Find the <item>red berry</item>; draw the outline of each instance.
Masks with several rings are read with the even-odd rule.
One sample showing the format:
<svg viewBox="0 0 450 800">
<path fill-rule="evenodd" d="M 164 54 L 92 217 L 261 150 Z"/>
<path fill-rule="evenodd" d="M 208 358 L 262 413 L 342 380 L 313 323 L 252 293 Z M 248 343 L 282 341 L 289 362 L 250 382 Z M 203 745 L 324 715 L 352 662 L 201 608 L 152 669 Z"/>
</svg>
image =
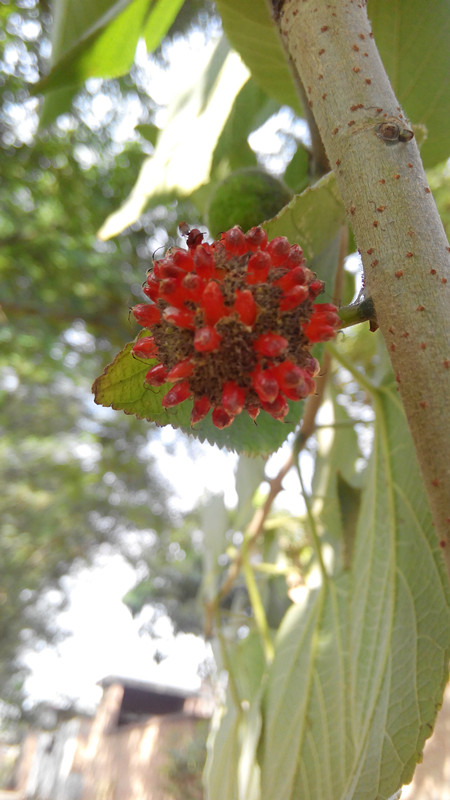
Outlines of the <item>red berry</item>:
<svg viewBox="0 0 450 800">
<path fill-rule="evenodd" d="M 180 308 L 184 308 L 184 303 L 188 298 L 188 294 L 180 285 L 179 281 L 175 278 L 164 278 L 160 282 L 160 289 L 159 296 L 173 306 Z"/>
<path fill-rule="evenodd" d="M 337 313 L 337 309 L 335 305 L 331 303 L 317 303 L 314 307 L 314 314 L 319 314 L 326 315 L 327 320 L 331 322 L 338 320 L 339 322 L 339 317 Z"/>
<path fill-rule="evenodd" d="M 201 300 L 201 304 L 205 312 L 206 321 L 214 325 L 221 317 L 226 316 L 230 313 L 230 309 L 225 306 L 223 296 L 217 281 L 209 281 L 209 282 L 203 292 Z"/>
<path fill-rule="evenodd" d="M 320 364 L 318 360 L 313 356 L 309 356 L 306 360 L 304 365 L 304 369 L 313 377 L 319 374 L 320 370 Z"/>
<path fill-rule="evenodd" d="M 215 270 L 214 259 L 212 254 L 208 245 L 204 244 L 196 249 L 194 256 L 194 261 L 196 269 L 197 275 L 205 279 L 211 278 L 214 274 Z"/>
<path fill-rule="evenodd" d="M 324 287 L 324 282 L 323 282 L 319 280 L 313 280 L 309 285 L 309 292 L 310 296 L 314 299 L 323 291 Z"/>
<path fill-rule="evenodd" d="M 255 351 L 270 358 L 274 358 L 282 354 L 288 346 L 288 340 L 281 336 L 271 332 L 262 335 L 257 338 L 254 343 L 254 347 Z"/>
<path fill-rule="evenodd" d="M 187 399 L 191 394 L 191 392 L 188 381 L 184 381 L 176 384 L 166 393 L 162 399 L 162 406 L 166 408 L 172 407 L 177 405 Z"/>
<path fill-rule="evenodd" d="M 171 255 L 174 264 L 186 272 L 191 272 L 194 268 L 194 261 L 190 253 L 185 251 L 181 249 L 176 249 Z"/>
<path fill-rule="evenodd" d="M 235 293 L 235 301 L 233 310 L 235 310 L 243 323 L 248 326 L 252 326 L 256 319 L 258 311 L 258 307 L 250 290 L 241 290 L 237 289 Z"/>
<path fill-rule="evenodd" d="M 195 303 L 199 302 L 203 292 L 205 283 L 199 276 L 194 273 L 187 273 L 183 279 L 181 284 L 183 289 L 187 291 L 187 299 Z"/>
<path fill-rule="evenodd" d="M 253 421 L 255 421 L 259 414 L 261 409 L 259 407 L 255 406 L 250 406 L 246 408 L 246 411 Z"/>
<path fill-rule="evenodd" d="M 273 266 L 280 266 L 284 264 L 289 256 L 290 246 L 288 239 L 282 236 L 278 236 L 270 241 L 267 246 L 267 251 L 270 255 Z"/>
<path fill-rule="evenodd" d="M 271 402 L 266 402 L 262 401 L 261 405 L 264 410 L 276 419 L 281 420 L 285 418 L 289 411 L 289 406 L 287 402 L 281 393 Z"/>
<path fill-rule="evenodd" d="M 261 401 L 272 403 L 279 394 L 279 387 L 275 373 L 272 369 L 261 370 L 259 367 L 251 374 L 252 384 Z"/>
<path fill-rule="evenodd" d="M 315 391 L 315 384 L 312 378 L 311 377 L 309 381 L 305 380 L 294 387 L 289 388 L 289 387 L 284 388 L 283 392 L 286 397 L 291 400 L 298 401 L 306 398 Z"/>
<path fill-rule="evenodd" d="M 171 259 L 164 259 L 161 263 L 158 277 L 161 279 L 168 278 L 175 278 L 182 279 L 186 274 L 184 270 L 177 266 L 175 264 Z"/>
<path fill-rule="evenodd" d="M 241 413 L 245 403 L 246 393 L 244 389 L 240 387 L 233 381 L 229 381 L 224 384 L 222 394 L 222 406 L 227 413 L 232 416 L 236 416 Z"/>
<path fill-rule="evenodd" d="M 179 362 L 168 372 L 167 377 L 167 382 L 176 382 L 190 376 L 194 369 L 194 365 L 190 358 L 186 358 Z"/>
<path fill-rule="evenodd" d="M 217 349 L 220 343 L 221 339 L 220 335 L 217 332 L 213 326 L 204 326 L 195 330 L 194 341 L 194 349 L 199 352 L 211 352 Z"/>
<path fill-rule="evenodd" d="M 246 238 L 243 233 L 241 228 L 239 226 L 235 226 L 222 234 L 221 241 L 224 245 L 227 252 L 233 255 L 242 255 L 248 252 L 249 248 Z"/>
<path fill-rule="evenodd" d="M 275 281 L 275 285 L 280 287 L 284 292 L 288 292 L 293 288 L 298 285 L 305 285 L 305 274 L 304 270 L 300 267 L 295 267 L 288 272 L 279 279 Z M 307 297 L 307 291 L 305 295 Z"/>
<path fill-rule="evenodd" d="M 249 250 L 253 251 L 257 251 L 259 249 L 263 250 L 266 248 L 268 239 L 267 235 L 263 228 L 259 226 L 255 226 L 250 229 L 245 236 Z"/>
<path fill-rule="evenodd" d="M 314 391 L 315 387 L 314 381 L 310 373 L 291 362 L 286 361 L 281 364 L 274 367 L 282 392 L 291 400 L 299 400 L 305 398 Z"/>
<path fill-rule="evenodd" d="M 283 296 L 280 302 L 280 311 L 287 311 L 291 310 L 295 308 L 303 302 L 308 296 L 308 288 L 305 286 L 294 286 L 294 288 L 292 289 Z"/>
<path fill-rule="evenodd" d="M 158 349 L 155 341 L 153 337 L 144 337 L 140 339 L 133 345 L 132 350 L 133 355 L 137 356 L 141 358 L 148 359 L 154 358 L 158 353 Z"/>
<path fill-rule="evenodd" d="M 285 387 L 291 387 L 296 386 L 299 382 L 303 380 L 303 370 L 291 361 L 286 360 L 272 368 L 275 373 L 281 389 L 284 391 Z"/>
<path fill-rule="evenodd" d="M 193 409 L 191 415 L 190 421 L 192 426 L 193 425 L 200 421 L 206 416 L 209 411 L 211 407 L 211 402 L 207 396 L 202 396 L 194 401 Z"/>
<path fill-rule="evenodd" d="M 247 275 L 246 277 L 247 283 L 251 284 L 262 283 L 266 281 L 271 265 L 271 260 L 269 254 L 266 252 L 259 251 L 250 257 L 247 267 Z"/>
<path fill-rule="evenodd" d="M 223 429 L 231 425 L 235 417 L 229 415 L 224 409 L 220 407 L 213 408 L 212 417 L 212 421 L 215 426 L 220 429 Z"/>
<path fill-rule="evenodd" d="M 140 325 L 145 327 L 149 326 L 149 327 L 159 322 L 161 317 L 161 313 L 159 309 L 156 305 L 144 304 L 138 304 L 132 308 L 132 313 L 136 320 Z"/>
<path fill-rule="evenodd" d="M 194 317 L 192 312 L 171 306 L 169 306 L 163 310 L 163 318 L 167 321 L 178 327 L 190 329 L 195 329 Z"/>
<path fill-rule="evenodd" d="M 145 295 L 155 302 L 158 298 L 159 294 L 159 281 L 151 274 L 147 277 L 147 281 L 142 288 Z"/>
<path fill-rule="evenodd" d="M 335 337 L 336 333 L 340 326 L 340 319 L 337 313 L 336 307 L 331 304 L 326 303 L 315 305 L 312 315 L 309 321 L 302 326 L 305 334 L 311 342 L 326 341 Z"/>
<path fill-rule="evenodd" d="M 290 247 L 289 253 L 287 259 L 285 263 L 286 268 L 294 268 L 298 266 L 304 266 L 305 261 L 302 248 L 297 244 L 295 244 Z"/>
<path fill-rule="evenodd" d="M 162 364 L 158 364 L 148 371 L 144 379 L 144 383 L 153 386 L 159 386 L 167 382 L 167 372 L 165 368 Z"/>
</svg>

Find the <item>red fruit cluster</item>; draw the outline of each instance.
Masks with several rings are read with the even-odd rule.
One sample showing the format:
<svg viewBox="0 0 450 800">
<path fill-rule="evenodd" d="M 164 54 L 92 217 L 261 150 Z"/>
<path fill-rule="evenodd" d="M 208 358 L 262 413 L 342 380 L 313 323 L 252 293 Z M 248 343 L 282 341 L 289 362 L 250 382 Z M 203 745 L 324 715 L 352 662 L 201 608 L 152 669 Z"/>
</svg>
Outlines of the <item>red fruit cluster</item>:
<svg viewBox="0 0 450 800">
<path fill-rule="evenodd" d="M 270 241 L 262 227 L 254 227 L 246 235 L 236 226 L 221 235 L 220 240 L 210 245 L 203 242 L 203 235 L 196 229 L 182 232 L 187 236 L 187 250 L 172 248 L 163 259 L 155 261 L 142 289 L 152 304 L 138 304 L 132 311 L 139 324 L 152 330 L 152 335 L 140 338 L 131 350 L 137 358 L 158 360 L 145 376 L 147 386 L 173 385 L 162 398 L 163 407 L 170 408 L 192 397 L 191 425 L 197 424 L 212 408 L 212 422 L 220 429 L 227 427 L 244 409 L 254 421 L 261 410 L 282 421 L 289 411 L 288 400 L 302 400 L 315 390 L 314 379 L 319 367 L 317 360 L 309 354 L 311 343 L 334 338 L 340 323 L 336 308 L 330 304 L 314 305 L 314 300 L 323 290 L 323 283 L 306 267 L 302 249 L 297 245 L 290 245 L 286 237 L 277 237 Z"/>
</svg>

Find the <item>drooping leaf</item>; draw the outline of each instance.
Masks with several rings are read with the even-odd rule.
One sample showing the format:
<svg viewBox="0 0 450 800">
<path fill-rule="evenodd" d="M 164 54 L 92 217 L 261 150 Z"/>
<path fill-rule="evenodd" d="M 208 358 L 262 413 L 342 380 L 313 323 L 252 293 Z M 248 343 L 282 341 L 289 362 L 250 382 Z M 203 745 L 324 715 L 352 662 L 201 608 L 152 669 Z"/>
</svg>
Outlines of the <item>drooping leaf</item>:
<svg viewBox="0 0 450 800">
<path fill-rule="evenodd" d="M 300 116 L 301 106 L 290 71 L 267 4 L 264 0 L 217 0 L 216 5 L 221 16 L 224 29 L 230 42 L 240 55 L 251 72 L 252 76 L 268 95 L 283 105 L 290 105 Z"/>
<path fill-rule="evenodd" d="M 229 666 L 233 672 L 233 679 L 238 698 L 229 690 L 225 705 L 217 710 L 215 715 L 208 743 L 208 754 L 205 769 L 205 780 L 209 797 L 224 800 L 260 800 L 260 772 L 256 754 L 261 732 L 261 697 L 265 683 L 264 669 L 265 665 L 263 649 L 258 635 L 252 632 L 248 637 L 233 648 L 229 658 Z"/>
<path fill-rule="evenodd" d="M 225 553 L 228 542 L 226 538 L 226 534 L 230 527 L 229 513 L 225 505 L 223 494 L 209 496 L 202 506 L 200 522 L 202 533 L 208 545 L 203 551 L 203 574 L 201 595 L 205 603 L 216 599 L 219 588 L 219 578 L 222 572 L 219 559 Z"/>
<path fill-rule="evenodd" d="M 426 127 L 427 137 L 421 149 L 421 155 L 426 167 L 431 167 L 450 156 L 450 146 L 448 132 L 448 120 L 450 116 L 450 49 L 448 45 L 450 33 L 450 10 L 447 0 L 393 0 L 387 4 L 384 0 L 368 0 L 368 12 L 378 48 L 396 95 L 412 122 Z"/>
<path fill-rule="evenodd" d="M 147 49 L 149 53 L 157 48 L 172 24 L 178 12 L 183 4 L 184 0 L 157 0 L 151 5 L 144 29 L 144 36 Z"/>
<path fill-rule="evenodd" d="M 257 162 L 255 154 L 248 144 L 248 135 L 260 126 L 273 114 L 279 109 L 279 104 L 268 96 L 253 79 L 249 78 L 235 98 L 231 111 L 216 145 L 213 155 L 211 170 L 212 174 L 217 174 L 220 180 L 229 172 L 243 167 L 254 166 Z"/>
<path fill-rule="evenodd" d="M 274 661 L 269 673 L 262 766 L 262 798 L 286 797 L 313 800 L 386 800 L 410 779 L 426 738 L 430 735 L 446 682 L 450 641 L 449 587 L 407 425 L 394 389 L 382 386 L 375 396 L 376 418 L 375 442 L 363 495 L 351 571 L 311 592 L 304 605 L 290 608 L 278 633 Z"/>
<path fill-rule="evenodd" d="M 232 425 L 224 430 L 220 430 L 214 426 L 209 415 L 192 429 L 189 422 L 193 402 L 189 399 L 171 409 L 163 409 L 161 402 L 171 385 L 167 384 L 157 388 L 144 386 L 144 378 L 147 371 L 155 364 L 154 360 L 144 363 L 132 357 L 130 342 L 117 356 L 94 383 L 93 389 L 96 402 L 101 405 L 123 411 L 162 426 L 168 424 L 200 439 L 234 451 L 255 455 L 260 454 L 266 455 L 278 449 L 287 437 L 296 427 L 301 417 L 303 406 L 303 402 L 290 402 L 290 411 L 284 422 L 276 421 L 267 412 L 262 412 L 254 423 L 245 412 L 236 417 Z"/>
<path fill-rule="evenodd" d="M 337 495 L 343 534 L 342 549 L 342 564 L 344 568 L 349 568 L 352 560 L 361 500 L 361 489 L 350 484 L 340 472 L 337 472 L 336 479 L 336 485 Z"/>
<path fill-rule="evenodd" d="M 52 41 L 52 66 L 50 72 L 33 87 L 34 92 L 52 93 L 45 100 L 41 117 L 41 124 L 48 124 L 59 114 L 68 110 L 75 89 L 81 86 L 88 77 L 112 78 L 126 73 L 133 62 L 138 40 L 142 33 L 145 19 L 149 9 L 150 0 L 94 0 L 89 3 L 80 3 L 76 0 L 59 1 L 56 7 Z"/>
<path fill-rule="evenodd" d="M 145 139 L 153 145 L 155 145 L 158 137 L 160 133 L 160 129 L 154 124 L 143 123 L 135 125 L 135 130 Z"/>
<path fill-rule="evenodd" d="M 339 492 L 340 482 L 344 481 L 350 493 L 353 489 L 359 499 L 359 489 L 353 488 L 359 477 L 355 475 L 355 464 L 360 455 L 357 436 L 349 416 L 345 408 L 337 403 L 335 390 L 331 388 L 327 393 L 323 404 L 329 416 L 330 422 L 334 422 L 336 427 L 326 427 L 315 431 L 318 445 L 312 481 L 313 512 L 322 541 L 329 543 L 337 553 L 336 574 L 342 569 L 343 551 L 349 556 L 349 549 L 346 544 L 347 540 L 352 538 L 352 534 L 345 525 L 351 510 L 346 506 L 346 517 L 344 521 Z"/>
<path fill-rule="evenodd" d="M 243 530 L 247 525 L 251 518 L 253 511 L 253 501 L 255 493 L 261 483 L 264 479 L 265 463 L 262 459 L 255 459 L 242 455 L 239 459 L 235 476 L 236 490 L 238 497 L 238 501 L 233 522 L 236 530 Z"/>
<path fill-rule="evenodd" d="M 285 182 L 294 192 L 299 193 L 306 189 L 309 181 L 309 176 L 310 154 L 301 142 L 299 143 L 295 152 L 291 160 L 287 166 L 283 177 Z"/>
</svg>

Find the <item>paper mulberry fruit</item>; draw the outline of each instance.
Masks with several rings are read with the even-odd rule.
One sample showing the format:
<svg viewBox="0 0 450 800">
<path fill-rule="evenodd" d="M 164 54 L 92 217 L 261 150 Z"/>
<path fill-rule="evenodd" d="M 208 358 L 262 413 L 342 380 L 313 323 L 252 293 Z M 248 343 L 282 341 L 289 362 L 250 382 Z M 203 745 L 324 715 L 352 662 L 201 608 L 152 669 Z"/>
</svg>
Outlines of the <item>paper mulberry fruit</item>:
<svg viewBox="0 0 450 800">
<path fill-rule="evenodd" d="M 285 237 L 277 237 L 269 241 L 262 227 L 253 227 L 246 235 L 237 225 L 222 234 L 219 241 L 208 244 L 203 242 L 203 234 L 182 224 L 179 229 L 187 236 L 187 249 L 172 248 L 163 259 L 154 262 L 142 290 L 152 303 L 136 305 L 132 310 L 137 322 L 153 334 L 139 338 L 132 348 L 133 356 L 156 361 L 146 374 L 145 384 L 149 387 L 171 384 L 162 400 L 163 407 L 170 408 L 189 398 L 193 400 L 191 424 L 195 425 L 212 410 L 212 423 L 219 429 L 229 426 L 237 415 L 245 411 L 254 421 L 262 409 L 278 420 L 283 420 L 289 411 L 288 400 L 298 401 L 312 393 L 319 364 L 310 352 L 311 343 L 333 339 L 339 326 L 337 310 L 331 303 L 313 304 L 325 285 L 305 266 L 302 248 L 295 244 L 291 246 Z"/>
</svg>

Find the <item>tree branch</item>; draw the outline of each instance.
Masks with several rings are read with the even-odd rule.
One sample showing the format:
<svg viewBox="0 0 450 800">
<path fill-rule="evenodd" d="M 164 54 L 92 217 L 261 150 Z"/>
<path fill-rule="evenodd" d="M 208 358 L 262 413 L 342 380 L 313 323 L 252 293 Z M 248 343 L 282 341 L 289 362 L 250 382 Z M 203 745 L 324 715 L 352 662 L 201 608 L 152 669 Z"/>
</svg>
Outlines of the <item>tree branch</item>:
<svg viewBox="0 0 450 800">
<path fill-rule="evenodd" d="M 374 303 L 377 320 L 388 349 L 423 475 L 435 524 L 450 574 L 450 427 L 445 421 L 450 393 L 450 329 L 448 323 L 450 263 L 450 248 L 427 181 L 417 145 L 387 77 L 373 38 L 364 2 L 360 0 L 285 0 L 278 14 L 277 22 L 286 49 L 300 76 L 338 184 L 363 260 L 366 287 Z"/>
</svg>

